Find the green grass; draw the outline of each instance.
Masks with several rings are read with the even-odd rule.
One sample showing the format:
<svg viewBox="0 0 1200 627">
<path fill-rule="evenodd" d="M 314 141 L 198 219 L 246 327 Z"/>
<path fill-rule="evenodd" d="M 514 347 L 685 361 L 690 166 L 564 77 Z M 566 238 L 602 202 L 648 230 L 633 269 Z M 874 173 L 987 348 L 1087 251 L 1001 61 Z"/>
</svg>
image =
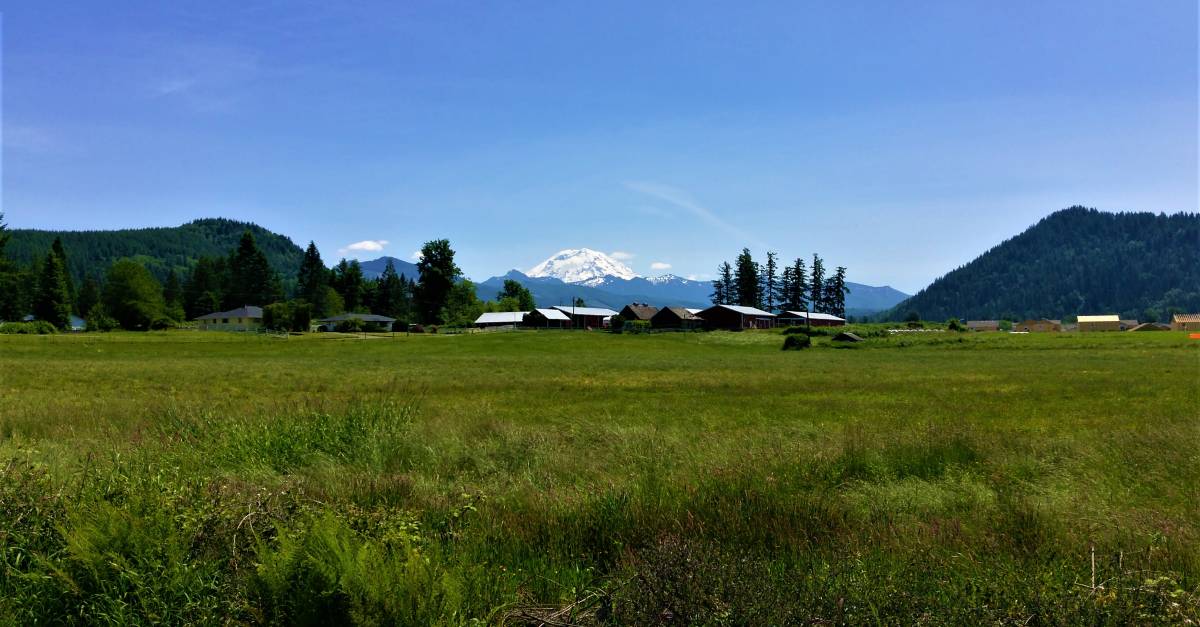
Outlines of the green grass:
<svg viewBox="0 0 1200 627">
<path fill-rule="evenodd" d="M 772 332 L 625 335 L 542 332 L 444 336 L 266 338 L 217 333 L 166 332 L 0 337 L 0 623 L 290 623 L 515 624 L 573 605 L 556 621 L 677 624 L 914 623 L 1120 624 L 1200 621 L 1200 344 L 1180 332 L 1036 335 L 931 333 L 880 337 L 843 349 L 819 335 L 810 349 L 782 352 L 783 335 Z"/>
</svg>

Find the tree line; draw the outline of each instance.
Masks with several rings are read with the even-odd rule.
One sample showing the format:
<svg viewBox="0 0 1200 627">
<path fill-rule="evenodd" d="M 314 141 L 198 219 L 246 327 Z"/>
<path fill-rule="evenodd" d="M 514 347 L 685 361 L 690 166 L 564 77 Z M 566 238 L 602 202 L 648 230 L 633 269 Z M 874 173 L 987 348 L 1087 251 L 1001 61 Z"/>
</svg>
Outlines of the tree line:
<svg viewBox="0 0 1200 627">
<path fill-rule="evenodd" d="M 138 258 L 124 258 L 114 261 L 101 277 L 89 273 L 78 288 L 69 270 L 70 260 L 60 237 L 55 239 L 45 255 L 22 267 L 4 253 L 11 236 L 0 212 L 0 321 L 16 321 L 29 314 L 60 329 L 68 328 L 72 314 L 84 318 L 89 329 L 104 330 L 119 327 L 132 330 L 164 328 L 211 313 L 252 305 L 264 307 L 264 316 L 272 327 L 307 331 L 311 320 L 346 313 L 370 313 L 391 317 L 402 323 L 469 325 L 484 311 L 528 310 L 534 308 L 533 295 L 517 281 L 506 281 L 496 301 L 479 301 L 474 283 L 463 277 L 448 239 L 431 240 L 421 248 L 417 278 L 398 274 L 391 260 L 378 278 L 367 280 L 358 261 L 343 259 L 332 268 L 327 268 L 314 242 L 310 242 L 293 277 L 283 277 L 272 268 L 250 229 L 244 231 L 235 249 L 225 255 L 202 256 L 184 276 L 172 269 L 161 283 Z M 295 285 L 288 295 L 284 284 Z"/>
<path fill-rule="evenodd" d="M 765 263 L 755 262 L 748 247 L 743 249 L 732 265 L 727 261 L 718 266 L 717 277 L 712 283 L 711 301 L 716 304 L 749 306 L 770 311 L 811 311 L 845 317 L 845 297 L 850 291 L 845 282 L 846 268 L 838 265 L 831 276 L 827 276 L 824 260 L 817 254 L 813 254 L 811 270 L 802 258 L 797 258 L 789 265 L 780 267 L 777 252 L 767 252 Z"/>
</svg>

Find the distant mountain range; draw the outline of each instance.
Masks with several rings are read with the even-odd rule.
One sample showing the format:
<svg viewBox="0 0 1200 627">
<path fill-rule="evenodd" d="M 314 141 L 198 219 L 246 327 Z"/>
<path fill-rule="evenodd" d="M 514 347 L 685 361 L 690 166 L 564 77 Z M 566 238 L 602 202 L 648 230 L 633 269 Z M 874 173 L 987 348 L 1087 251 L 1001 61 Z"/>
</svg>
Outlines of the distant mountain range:
<svg viewBox="0 0 1200 627">
<path fill-rule="evenodd" d="M 943 320 L 954 316 L 966 319 L 992 319 L 1059 318 L 1082 314 L 1118 313 L 1124 318 L 1150 321 L 1151 315 L 1164 320 L 1172 310 L 1200 311 L 1200 214 L 1107 213 L 1078 206 L 1052 213 L 1022 233 L 997 245 L 971 262 L 946 274 L 883 316 L 895 320 L 914 312 L 924 319 Z"/>
</svg>

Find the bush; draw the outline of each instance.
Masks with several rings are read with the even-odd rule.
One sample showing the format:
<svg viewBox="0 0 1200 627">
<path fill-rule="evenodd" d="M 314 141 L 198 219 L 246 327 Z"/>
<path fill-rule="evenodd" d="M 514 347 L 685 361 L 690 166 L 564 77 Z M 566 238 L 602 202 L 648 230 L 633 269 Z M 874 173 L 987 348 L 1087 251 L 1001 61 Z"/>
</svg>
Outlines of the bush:
<svg viewBox="0 0 1200 627">
<path fill-rule="evenodd" d="M 633 333 L 648 333 L 651 328 L 650 322 L 645 320 L 634 320 L 632 321 L 628 321 L 625 325 L 627 330 Z"/>
<path fill-rule="evenodd" d="M 365 328 L 362 320 L 352 318 L 338 322 L 335 328 L 337 332 L 348 332 L 346 333 L 360 332 Z"/>
<path fill-rule="evenodd" d="M 45 335 L 57 333 L 57 329 L 51 323 L 44 321 L 39 320 L 28 322 L 11 322 L 0 324 L 0 334 L 14 334 Z"/>
<path fill-rule="evenodd" d="M 425 331 L 424 327 L 420 324 L 413 324 L 408 326 L 408 332 L 410 333 L 423 334 Z"/>
<path fill-rule="evenodd" d="M 623 317 L 618 314 L 614 316 L 610 319 L 610 331 L 614 333 L 622 333 L 625 329 L 625 321 Z"/>
<path fill-rule="evenodd" d="M 784 336 L 790 335 L 801 334 L 806 335 L 810 335 L 807 329 L 803 326 L 791 326 L 785 328 L 782 333 Z"/>
<path fill-rule="evenodd" d="M 91 332 L 106 332 L 115 329 L 119 326 L 116 320 L 108 315 L 102 304 L 98 303 L 91 308 L 87 314 L 87 317 L 85 330 Z"/>
<path fill-rule="evenodd" d="M 956 318 L 952 318 L 947 321 L 947 327 L 949 331 L 964 332 L 968 329 Z"/>
<path fill-rule="evenodd" d="M 811 347 L 811 339 L 806 335 L 799 335 L 793 334 L 786 336 L 782 348 L 783 351 L 792 350 L 799 350 Z"/>
</svg>

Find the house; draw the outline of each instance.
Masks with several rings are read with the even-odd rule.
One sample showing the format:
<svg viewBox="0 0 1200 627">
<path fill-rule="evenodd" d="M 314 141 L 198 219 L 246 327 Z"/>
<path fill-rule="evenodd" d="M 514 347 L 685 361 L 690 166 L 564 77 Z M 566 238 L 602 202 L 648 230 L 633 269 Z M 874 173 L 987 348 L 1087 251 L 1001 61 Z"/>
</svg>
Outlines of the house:
<svg viewBox="0 0 1200 627">
<path fill-rule="evenodd" d="M 824 327 L 845 326 L 846 320 L 835 315 L 824 313 L 797 311 L 785 311 L 778 315 L 778 322 L 794 326 L 800 326 L 804 325 Z"/>
<path fill-rule="evenodd" d="M 651 306 L 645 303 L 631 303 L 623 308 L 619 314 L 623 320 L 628 321 L 638 320 L 643 321 L 650 321 L 655 314 L 659 311 L 659 308 Z"/>
<path fill-rule="evenodd" d="M 1149 322 L 1140 324 L 1126 330 L 1130 332 L 1155 331 L 1162 331 L 1171 330 L 1170 325 L 1152 322 Z"/>
<path fill-rule="evenodd" d="M 1114 314 L 1106 315 L 1079 315 L 1077 318 L 1077 324 L 1079 332 L 1118 331 L 1121 327 L 1121 321 L 1118 315 Z"/>
<path fill-rule="evenodd" d="M 319 325 L 317 330 L 326 331 L 334 331 L 340 323 L 355 320 L 359 321 L 363 325 L 364 329 L 371 330 L 376 330 L 391 331 L 394 323 L 396 319 L 389 317 L 380 315 L 361 313 L 349 313 L 318 320 Z"/>
<path fill-rule="evenodd" d="M 1057 332 L 1062 331 L 1062 325 L 1061 320 L 1039 319 L 1029 319 L 1019 322 L 1012 323 L 1012 331 L 1017 332 Z"/>
<path fill-rule="evenodd" d="M 677 307 L 665 307 L 657 311 L 650 319 L 651 328 L 666 329 L 694 329 L 703 327 L 703 320 L 689 309 Z"/>
<path fill-rule="evenodd" d="M 616 316 L 618 312 L 606 308 L 584 307 L 579 307 L 568 305 L 554 306 L 554 308 L 569 317 L 571 321 L 571 326 L 582 328 L 600 328 L 607 325 L 612 316 Z"/>
<path fill-rule="evenodd" d="M 237 309 L 221 312 L 216 312 L 200 316 L 195 319 L 198 330 L 245 331 L 258 331 L 263 325 L 263 311 L 261 307 L 253 306 L 244 306 Z"/>
<path fill-rule="evenodd" d="M 535 309 L 524 316 L 524 325 L 529 327 L 546 328 L 561 328 L 570 326 L 570 318 L 562 312 L 556 309 L 540 309 Z"/>
<path fill-rule="evenodd" d="M 1195 331 L 1200 330 L 1200 314 L 1189 314 L 1179 313 L 1172 316 L 1171 330 L 1180 331 Z"/>
<path fill-rule="evenodd" d="M 965 322 L 966 328 L 971 331 L 981 332 L 994 331 L 1000 331 L 1000 320 L 969 320 Z"/>
<path fill-rule="evenodd" d="M 705 328 L 734 330 L 771 328 L 775 326 L 777 315 L 753 307 L 721 304 L 713 306 L 703 310 L 696 315 L 702 319 Z"/>
<path fill-rule="evenodd" d="M 524 319 L 528 312 L 520 311 L 513 312 L 490 312 L 484 313 L 475 320 L 474 324 L 481 328 L 510 326 L 514 327 L 524 324 Z"/>
</svg>

